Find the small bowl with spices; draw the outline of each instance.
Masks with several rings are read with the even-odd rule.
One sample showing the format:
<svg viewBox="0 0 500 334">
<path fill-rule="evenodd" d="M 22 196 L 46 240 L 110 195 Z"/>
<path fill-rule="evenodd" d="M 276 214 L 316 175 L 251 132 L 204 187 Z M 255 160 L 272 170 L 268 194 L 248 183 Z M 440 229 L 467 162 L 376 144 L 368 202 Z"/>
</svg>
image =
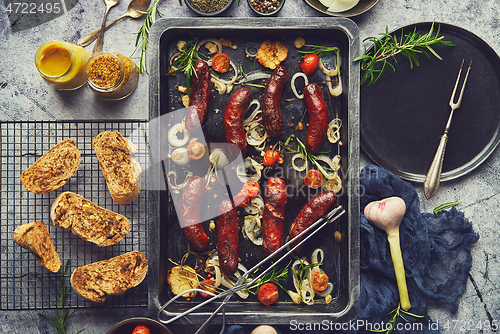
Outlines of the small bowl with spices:
<svg viewBox="0 0 500 334">
<path fill-rule="evenodd" d="M 277 14 L 282 8 L 285 2 L 285 0 L 247 0 L 248 4 L 253 11 L 255 13 L 262 16 L 271 16 Z"/>
<path fill-rule="evenodd" d="M 233 4 L 234 0 L 185 0 L 185 2 L 189 8 L 199 15 L 204 16 L 216 16 L 221 14 L 229 8 Z"/>
<path fill-rule="evenodd" d="M 99 97 L 105 100 L 119 100 L 127 97 L 134 91 L 137 85 L 139 76 L 139 68 L 130 58 L 117 53 L 103 52 L 92 55 L 87 64 L 87 72 L 88 84 L 91 90 Z"/>
</svg>

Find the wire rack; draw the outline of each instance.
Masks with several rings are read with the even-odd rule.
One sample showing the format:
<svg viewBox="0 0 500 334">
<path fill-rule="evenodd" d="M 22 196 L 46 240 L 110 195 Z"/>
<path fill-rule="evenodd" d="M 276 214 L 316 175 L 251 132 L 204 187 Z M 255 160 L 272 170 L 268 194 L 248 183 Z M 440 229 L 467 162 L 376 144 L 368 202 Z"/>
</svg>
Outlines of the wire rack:
<svg viewBox="0 0 500 334">
<path fill-rule="evenodd" d="M 144 165 L 145 159 L 140 158 L 141 152 L 147 152 L 146 141 L 139 134 L 147 134 L 147 122 L 140 120 L 125 120 L 121 121 L 48 121 L 4 122 L 0 123 L 0 301 L 0 310 L 18 310 L 59 308 L 54 302 L 57 293 L 54 284 L 60 274 L 52 273 L 38 263 L 32 254 L 14 243 L 13 232 L 18 225 L 41 220 L 46 224 L 63 265 L 69 264 L 68 274 L 63 276 L 69 286 L 69 275 L 78 267 L 109 258 L 134 250 L 140 251 L 147 255 L 148 200 L 149 191 L 142 191 L 136 200 L 126 205 L 119 205 L 114 202 L 109 192 L 91 143 L 94 136 L 103 131 L 118 131 L 138 146 L 136 157 L 141 163 L 144 172 L 149 167 Z M 55 228 L 50 218 L 50 208 L 55 197 L 63 191 L 73 191 L 107 209 L 122 214 L 130 220 L 131 232 L 117 244 L 105 247 L 98 247 L 92 243 L 84 241 L 69 231 Z M 78 171 L 62 188 L 47 194 L 37 195 L 26 190 L 20 180 L 20 174 L 54 145 L 67 138 L 73 139 L 81 153 L 81 161 Z M 66 308 L 103 307 L 130 307 L 147 306 L 148 300 L 147 278 L 139 286 L 129 290 L 123 296 L 109 296 L 104 304 L 92 303 L 79 298 L 72 290 L 64 306 Z M 147 173 L 143 173 L 142 180 L 144 184 Z"/>
</svg>

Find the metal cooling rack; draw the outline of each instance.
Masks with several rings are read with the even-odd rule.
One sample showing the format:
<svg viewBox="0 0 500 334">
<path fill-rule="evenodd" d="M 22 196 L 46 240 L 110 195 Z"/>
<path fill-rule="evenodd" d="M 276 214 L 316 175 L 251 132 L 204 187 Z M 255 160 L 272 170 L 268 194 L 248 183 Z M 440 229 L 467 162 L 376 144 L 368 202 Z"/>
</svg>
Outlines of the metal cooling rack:
<svg viewBox="0 0 500 334">
<path fill-rule="evenodd" d="M 46 121 L 0 122 L 0 310 L 18 310 L 59 308 L 54 303 L 56 291 L 53 282 L 58 276 L 40 265 L 28 251 L 15 244 L 13 240 L 13 233 L 16 227 L 22 224 L 41 220 L 46 224 L 63 265 L 70 260 L 66 285 L 70 287 L 69 276 L 77 267 L 116 256 L 137 249 L 147 255 L 148 200 L 149 191 L 142 191 L 136 200 L 126 205 L 119 205 L 114 202 L 108 190 L 91 143 L 94 136 L 105 130 L 118 131 L 138 146 L 136 157 L 141 163 L 144 172 L 149 166 L 144 166 L 145 158 L 139 156 L 147 150 L 145 136 L 148 132 L 146 121 L 137 120 L 110 121 Z M 117 244 L 106 247 L 98 247 L 92 243 L 84 241 L 69 231 L 55 228 L 50 218 L 50 208 L 55 197 L 63 191 L 73 191 L 107 209 L 121 214 L 128 218 L 131 224 L 131 232 Z M 47 194 L 37 195 L 26 190 L 20 180 L 20 174 L 54 145 L 67 138 L 72 138 L 80 151 L 82 160 L 76 173 L 62 188 Z M 100 307 L 135 307 L 148 305 L 147 278 L 139 286 L 129 290 L 123 296 L 109 296 L 104 304 L 92 303 L 79 298 L 72 290 L 64 307 L 69 308 Z M 143 173 L 142 182 L 145 185 L 147 173 Z"/>
</svg>

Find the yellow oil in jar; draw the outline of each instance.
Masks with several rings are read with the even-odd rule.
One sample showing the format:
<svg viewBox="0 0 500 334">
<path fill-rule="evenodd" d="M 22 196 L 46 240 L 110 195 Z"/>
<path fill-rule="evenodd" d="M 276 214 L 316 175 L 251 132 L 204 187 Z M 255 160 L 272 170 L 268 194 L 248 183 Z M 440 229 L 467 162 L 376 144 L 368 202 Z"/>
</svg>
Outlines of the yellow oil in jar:
<svg viewBox="0 0 500 334">
<path fill-rule="evenodd" d="M 76 89 L 82 86 L 87 82 L 86 69 L 86 65 L 90 55 L 85 49 L 77 45 L 71 43 L 59 41 L 52 41 L 43 44 L 38 49 L 35 56 L 35 64 L 42 78 L 58 90 L 71 90 Z"/>
<path fill-rule="evenodd" d="M 48 45 L 42 52 L 39 63 L 39 69 L 44 73 L 52 77 L 58 77 L 63 75 L 70 69 L 72 61 L 71 60 L 71 55 L 68 49 L 65 48 L 58 45 Z"/>
</svg>

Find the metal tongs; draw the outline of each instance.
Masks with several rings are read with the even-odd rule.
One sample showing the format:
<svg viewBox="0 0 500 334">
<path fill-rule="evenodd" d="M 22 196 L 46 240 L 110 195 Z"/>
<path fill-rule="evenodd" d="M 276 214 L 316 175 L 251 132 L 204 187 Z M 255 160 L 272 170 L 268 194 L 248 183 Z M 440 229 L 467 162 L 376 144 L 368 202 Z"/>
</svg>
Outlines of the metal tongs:
<svg viewBox="0 0 500 334">
<path fill-rule="evenodd" d="M 224 306 L 237 291 L 243 290 L 251 287 L 256 282 L 294 251 L 326 225 L 336 220 L 346 212 L 340 205 L 314 223 L 291 240 L 288 241 L 277 250 L 262 260 L 253 267 L 241 275 L 233 287 L 217 295 L 206 290 L 197 289 L 191 289 L 175 296 L 163 305 L 158 311 L 157 316 L 158 320 L 164 324 L 169 324 L 181 318 L 215 300 L 224 297 L 223 301 L 206 321 L 200 327 L 195 334 L 200 332 L 222 308 L 223 322 L 223 326 L 220 333 L 223 333 L 225 326 L 225 317 Z M 162 320 L 161 315 L 167 306 L 186 293 L 194 291 L 201 292 L 212 296 L 212 297 L 176 316 L 168 320 Z M 301 240 L 292 248 L 274 262 L 266 269 L 260 273 L 257 277 L 250 281 L 246 282 L 248 275 L 256 271 L 261 266 L 268 261 L 276 257 L 276 255 L 304 236 L 319 225 L 319 227 Z"/>
</svg>

